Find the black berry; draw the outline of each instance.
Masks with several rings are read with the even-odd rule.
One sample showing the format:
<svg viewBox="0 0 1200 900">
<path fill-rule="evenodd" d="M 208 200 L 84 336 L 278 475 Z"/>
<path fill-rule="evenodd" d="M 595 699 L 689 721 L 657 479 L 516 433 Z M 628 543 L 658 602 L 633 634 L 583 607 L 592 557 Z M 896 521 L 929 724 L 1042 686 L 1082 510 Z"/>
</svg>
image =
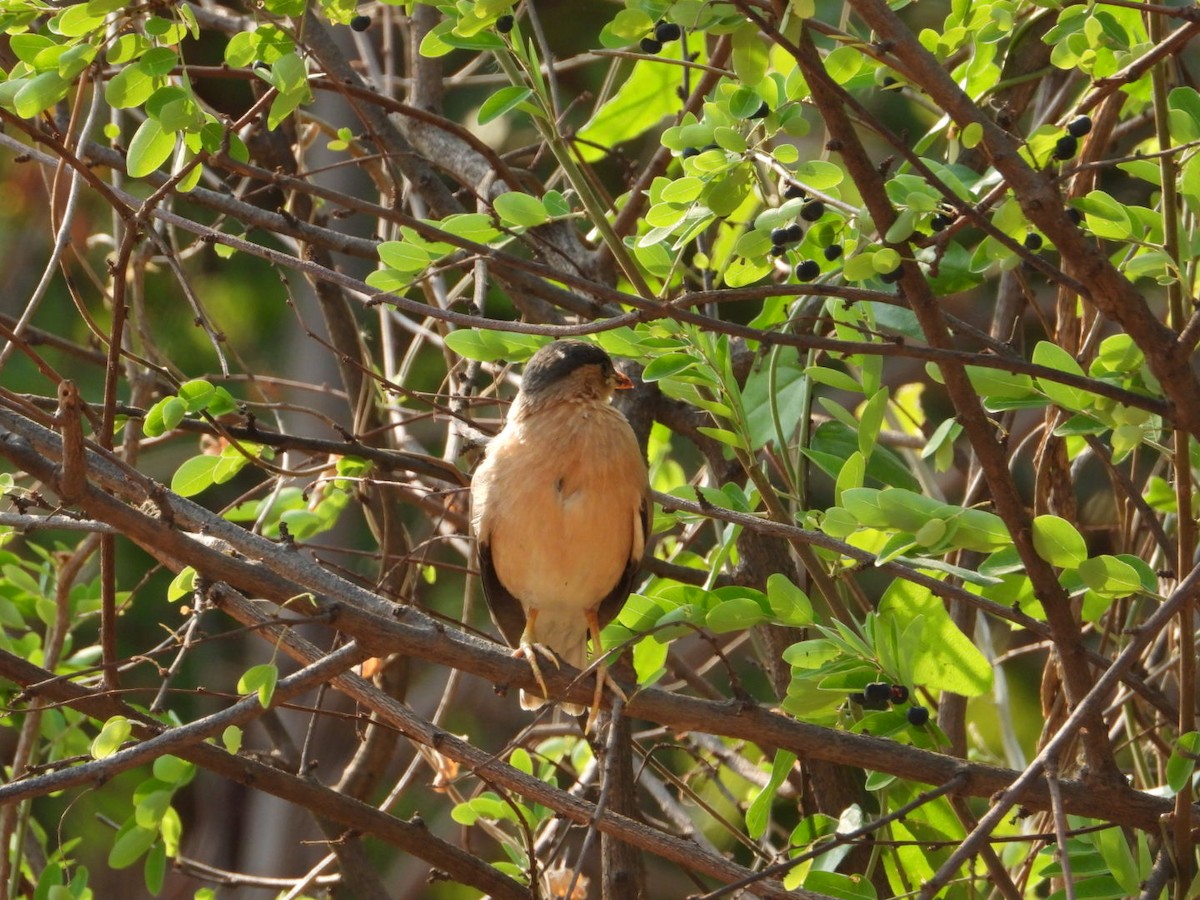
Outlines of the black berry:
<svg viewBox="0 0 1200 900">
<path fill-rule="evenodd" d="M 514 23 L 514 17 L 509 13 L 498 18 L 495 26 L 497 31 L 501 33 L 508 33 L 512 30 Z"/>
<path fill-rule="evenodd" d="M 901 704 L 908 700 L 910 692 L 906 686 L 897 684 L 890 685 L 890 698 L 893 704 Z"/>
<path fill-rule="evenodd" d="M 643 51 L 648 54 L 658 54 L 662 49 L 662 44 L 657 40 L 647 36 L 640 41 L 640 46 Z"/>
<path fill-rule="evenodd" d="M 1078 209 L 1072 208 L 1068 208 L 1066 212 L 1068 219 L 1074 224 L 1079 225 L 1083 220 L 1083 215 Z"/>
<path fill-rule="evenodd" d="M 945 214 L 936 214 L 931 219 L 929 224 L 931 229 L 935 232 L 939 232 L 943 230 L 951 224 L 953 219 Z"/>
<path fill-rule="evenodd" d="M 901 271 L 900 267 L 898 267 L 890 272 L 881 274 L 880 277 L 881 281 L 887 284 L 891 284 L 897 282 L 900 277 Z"/>
<path fill-rule="evenodd" d="M 355 15 L 350 22 L 350 27 L 357 32 L 364 32 L 371 26 L 371 18 L 366 15 Z"/>
<path fill-rule="evenodd" d="M 804 191 L 799 185 L 790 184 L 785 188 L 783 196 L 787 199 L 803 199 L 807 196 Z"/>
<path fill-rule="evenodd" d="M 700 149 L 693 147 L 685 147 L 681 152 L 681 158 L 687 158 L 699 155 Z"/>
<path fill-rule="evenodd" d="M 1076 138 L 1080 138 L 1088 134 L 1091 130 L 1093 124 L 1091 118 L 1085 115 L 1077 118 L 1073 120 L 1066 126 L 1068 134 Z"/>
<path fill-rule="evenodd" d="M 848 700 L 853 704 L 861 706 L 866 702 L 866 696 L 861 692 L 854 692 L 854 693 L 849 694 Z"/>
<path fill-rule="evenodd" d="M 774 244 L 769 251 L 769 254 L 773 257 L 780 257 L 786 255 L 787 251 L 787 247 L 780 244 Z"/>
<path fill-rule="evenodd" d="M 824 248 L 823 254 L 827 261 L 833 261 L 841 257 L 843 250 L 842 246 L 839 244 L 833 244 Z"/>
<path fill-rule="evenodd" d="M 914 706 L 907 710 L 906 717 L 909 724 L 919 727 L 925 725 L 929 721 L 930 715 L 928 708 L 920 706 Z"/>
<path fill-rule="evenodd" d="M 772 229 L 770 236 L 772 243 L 776 245 L 782 245 L 788 243 L 790 240 L 788 228 L 784 227 Z"/>
<path fill-rule="evenodd" d="M 795 268 L 795 273 L 798 280 L 804 282 L 810 281 L 815 278 L 820 274 L 820 266 L 815 260 L 807 259 L 799 263 Z"/>
<path fill-rule="evenodd" d="M 820 219 L 825 213 L 825 206 L 820 200 L 813 200 L 803 205 L 800 211 L 800 217 L 807 221 L 814 222 Z"/>
<path fill-rule="evenodd" d="M 786 228 L 786 230 L 788 239 L 793 242 L 801 240 L 803 236 L 803 230 L 799 223 L 793 223 Z"/>
<path fill-rule="evenodd" d="M 875 700 L 889 700 L 891 696 L 891 684 L 884 682 L 874 682 L 866 685 L 864 689 L 864 694 L 868 699 Z"/>
<path fill-rule="evenodd" d="M 1026 248 L 1033 251 L 1039 250 L 1043 244 L 1043 238 L 1038 234 L 1034 232 L 1030 232 L 1025 236 L 1023 243 Z"/>
<path fill-rule="evenodd" d="M 661 43 L 666 43 L 677 40 L 681 37 L 682 33 L 681 27 L 676 23 L 659 22 L 656 27 L 655 32 L 655 39 Z"/>
<path fill-rule="evenodd" d="M 1074 156 L 1078 148 L 1078 142 L 1076 137 L 1070 134 L 1066 134 L 1059 138 L 1055 145 L 1053 153 L 1053 157 L 1058 160 L 1069 160 Z"/>
<path fill-rule="evenodd" d="M 761 119 L 767 117 L 771 111 L 768 104 L 764 101 L 757 110 L 748 117 L 751 119 Z"/>
</svg>

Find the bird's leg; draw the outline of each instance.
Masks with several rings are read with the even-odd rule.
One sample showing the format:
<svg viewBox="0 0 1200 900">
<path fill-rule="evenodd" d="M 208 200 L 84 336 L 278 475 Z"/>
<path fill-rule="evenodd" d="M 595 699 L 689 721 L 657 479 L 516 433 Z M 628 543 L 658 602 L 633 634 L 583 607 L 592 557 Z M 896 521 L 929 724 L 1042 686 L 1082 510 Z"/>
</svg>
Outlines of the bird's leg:
<svg viewBox="0 0 1200 900">
<path fill-rule="evenodd" d="M 606 684 L 625 701 L 629 700 L 621 688 L 609 675 L 604 651 L 601 641 L 601 630 L 598 615 L 598 608 L 590 608 L 585 611 L 590 636 L 597 659 L 593 700 L 584 729 L 585 734 L 591 733 L 598 717 L 604 688 Z"/>
<path fill-rule="evenodd" d="M 528 661 L 533 671 L 534 676 L 542 691 L 542 699 L 548 698 L 549 692 L 537 660 L 539 653 L 559 668 L 559 662 L 555 655 L 545 646 L 537 643 L 534 639 L 534 625 L 538 611 L 536 607 L 531 607 L 527 613 L 526 625 L 519 642 L 519 647 L 512 653 L 513 658 L 523 658 Z"/>
</svg>

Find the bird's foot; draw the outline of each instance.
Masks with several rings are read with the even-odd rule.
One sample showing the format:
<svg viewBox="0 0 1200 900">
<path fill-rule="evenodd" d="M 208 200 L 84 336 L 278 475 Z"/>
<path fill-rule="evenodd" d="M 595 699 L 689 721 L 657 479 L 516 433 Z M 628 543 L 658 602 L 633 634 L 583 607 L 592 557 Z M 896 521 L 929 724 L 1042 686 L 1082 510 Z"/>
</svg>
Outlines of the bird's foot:
<svg viewBox="0 0 1200 900">
<path fill-rule="evenodd" d="M 512 653 L 513 658 L 523 658 L 530 664 L 535 680 L 541 689 L 541 696 L 535 698 L 532 694 L 523 693 L 522 698 L 525 708 L 538 708 L 545 702 L 545 698 L 550 695 L 538 660 L 539 655 L 550 661 L 556 668 L 560 668 L 559 660 L 551 650 L 544 645 L 523 641 Z M 525 705 L 526 698 L 532 701 L 541 701 Z"/>
<path fill-rule="evenodd" d="M 588 716 L 584 729 L 584 735 L 592 733 L 599 715 L 603 692 L 606 686 L 621 698 L 622 702 L 627 702 L 629 698 L 621 687 L 610 675 L 603 657 L 595 664 L 596 674 L 593 701 L 588 712 Z"/>
</svg>

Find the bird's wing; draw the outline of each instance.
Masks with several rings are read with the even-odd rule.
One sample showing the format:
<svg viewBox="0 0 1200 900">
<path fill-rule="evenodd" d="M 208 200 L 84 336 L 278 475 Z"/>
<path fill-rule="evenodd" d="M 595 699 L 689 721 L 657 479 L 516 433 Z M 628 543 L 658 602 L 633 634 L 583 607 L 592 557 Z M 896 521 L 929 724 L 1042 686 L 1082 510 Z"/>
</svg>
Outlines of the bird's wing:
<svg viewBox="0 0 1200 900">
<path fill-rule="evenodd" d="M 493 620 L 510 646 L 517 647 L 520 643 L 526 624 L 526 615 L 522 605 L 501 582 L 492 559 L 490 543 L 481 539 L 478 545 L 478 556 L 482 583 L 487 604 Z"/>
<path fill-rule="evenodd" d="M 633 523 L 634 533 L 631 556 L 618 582 L 599 605 L 598 616 L 601 628 L 605 626 L 617 616 L 631 592 L 640 570 L 650 530 L 651 520 L 651 506 L 648 496 L 643 496 L 641 504 Z"/>
</svg>

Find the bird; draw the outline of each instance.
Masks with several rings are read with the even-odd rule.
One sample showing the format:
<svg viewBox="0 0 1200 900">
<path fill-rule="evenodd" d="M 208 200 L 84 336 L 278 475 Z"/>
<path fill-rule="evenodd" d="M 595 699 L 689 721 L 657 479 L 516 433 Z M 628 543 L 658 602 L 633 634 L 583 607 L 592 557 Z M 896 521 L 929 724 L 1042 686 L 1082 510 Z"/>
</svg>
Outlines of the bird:
<svg viewBox="0 0 1200 900">
<path fill-rule="evenodd" d="M 615 391 L 634 386 L 603 349 L 586 342 L 562 340 L 543 345 L 527 362 L 520 387 L 501 431 L 491 440 L 471 482 L 471 519 L 484 594 L 494 622 L 517 657 L 529 660 L 543 694 L 521 693 L 521 707 L 532 711 L 546 703 L 546 686 L 536 656 L 541 655 L 557 664 L 555 655 L 576 668 L 584 668 L 588 636 L 602 661 L 600 630 L 617 615 L 635 584 L 650 533 L 649 479 L 644 455 L 628 420 L 610 403 Z M 592 707 L 584 731 L 592 731 L 608 671 L 600 661 Z M 577 704 L 562 703 L 563 710 L 574 716 L 584 712 Z"/>
</svg>

